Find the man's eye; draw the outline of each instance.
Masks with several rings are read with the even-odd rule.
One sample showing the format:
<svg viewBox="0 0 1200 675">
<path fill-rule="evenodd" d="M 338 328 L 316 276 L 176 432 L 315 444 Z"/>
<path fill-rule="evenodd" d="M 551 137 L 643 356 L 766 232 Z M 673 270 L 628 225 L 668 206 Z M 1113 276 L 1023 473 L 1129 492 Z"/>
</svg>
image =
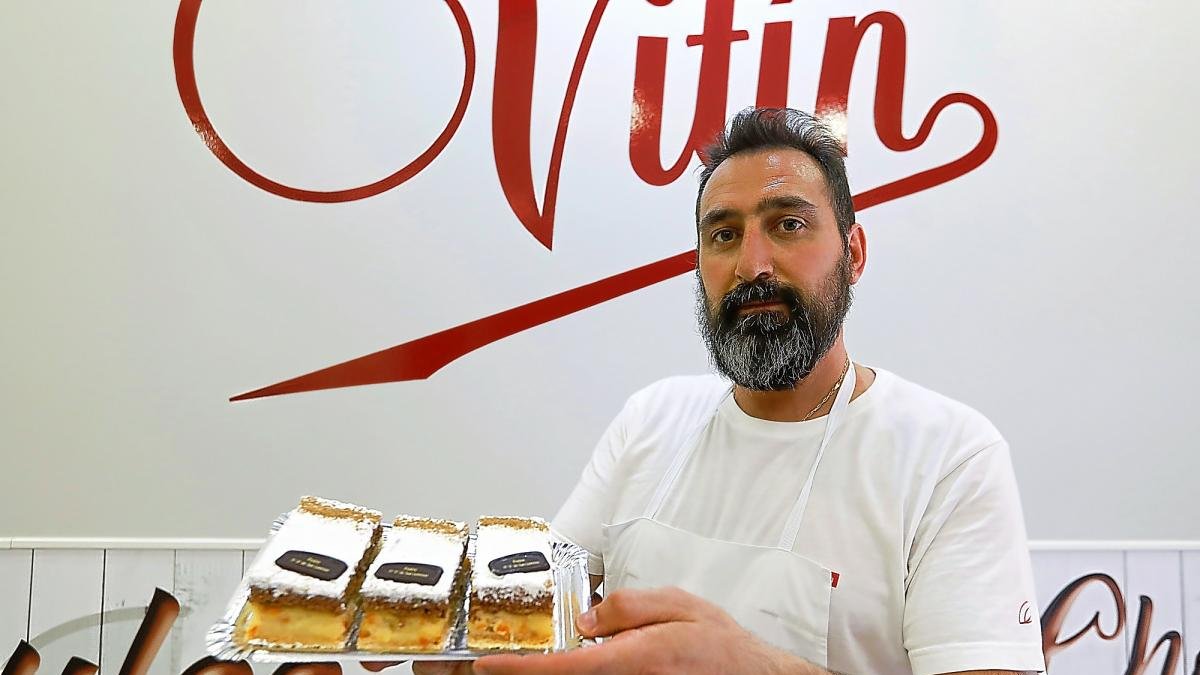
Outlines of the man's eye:
<svg viewBox="0 0 1200 675">
<path fill-rule="evenodd" d="M 779 228 L 786 232 L 795 232 L 804 228 L 805 224 L 802 220 L 795 218 L 785 218 L 779 222 Z"/>
<path fill-rule="evenodd" d="M 712 236 L 713 241 L 719 243 L 731 243 L 735 238 L 735 234 L 732 230 L 726 229 L 722 229 L 714 232 Z"/>
</svg>

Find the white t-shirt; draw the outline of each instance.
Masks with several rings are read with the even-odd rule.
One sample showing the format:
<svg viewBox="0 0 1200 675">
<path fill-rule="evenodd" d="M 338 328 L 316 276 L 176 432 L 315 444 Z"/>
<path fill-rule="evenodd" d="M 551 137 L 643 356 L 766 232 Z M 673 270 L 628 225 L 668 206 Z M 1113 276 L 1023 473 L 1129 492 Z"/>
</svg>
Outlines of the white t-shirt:
<svg viewBox="0 0 1200 675">
<path fill-rule="evenodd" d="M 1040 627 L 1022 514 L 1007 445 L 993 425 L 977 411 L 877 368 L 875 383 L 850 404 L 820 463 L 794 551 L 839 574 L 829 615 L 828 667 L 836 672 L 933 674 L 976 669 L 1043 670 Z M 655 519 L 668 525 L 714 539 L 775 547 L 785 522 L 798 497 L 824 432 L 826 417 L 795 423 L 772 422 L 747 416 L 730 395 L 721 404 Z M 557 534 L 589 550 L 589 572 L 602 575 L 605 550 L 601 527 L 640 517 L 680 445 L 699 427 L 728 389 L 728 383 L 714 376 L 666 378 L 634 394 L 602 437 L 576 488 L 551 524 Z"/>
</svg>

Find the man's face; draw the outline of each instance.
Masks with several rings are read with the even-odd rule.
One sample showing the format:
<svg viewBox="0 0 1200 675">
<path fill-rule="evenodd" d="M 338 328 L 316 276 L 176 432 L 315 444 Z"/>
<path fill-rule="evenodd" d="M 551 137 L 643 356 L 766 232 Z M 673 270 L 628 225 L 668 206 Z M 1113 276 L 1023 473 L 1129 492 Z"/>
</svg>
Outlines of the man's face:
<svg viewBox="0 0 1200 675">
<path fill-rule="evenodd" d="M 698 319 L 716 368 L 735 383 L 753 390 L 780 390 L 792 388 L 805 377 L 836 341 L 850 303 L 850 286 L 857 278 L 862 265 L 852 260 L 839 232 L 823 172 L 810 155 L 794 149 L 772 149 L 736 155 L 721 163 L 711 176 L 700 198 Z"/>
</svg>

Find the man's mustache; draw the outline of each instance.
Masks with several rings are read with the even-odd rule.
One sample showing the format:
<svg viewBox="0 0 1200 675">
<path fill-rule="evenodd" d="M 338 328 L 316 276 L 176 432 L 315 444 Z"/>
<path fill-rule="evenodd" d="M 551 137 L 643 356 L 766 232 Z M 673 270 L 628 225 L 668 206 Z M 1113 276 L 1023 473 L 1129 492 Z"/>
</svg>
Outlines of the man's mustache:
<svg viewBox="0 0 1200 675">
<path fill-rule="evenodd" d="M 744 306 L 751 303 L 780 302 L 793 309 L 799 305 L 800 301 L 799 293 L 793 288 L 774 280 L 755 280 L 750 282 L 744 282 L 736 286 L 722 298 L 720 309 L 723 316 L 731 316 Z"/>
</svg>

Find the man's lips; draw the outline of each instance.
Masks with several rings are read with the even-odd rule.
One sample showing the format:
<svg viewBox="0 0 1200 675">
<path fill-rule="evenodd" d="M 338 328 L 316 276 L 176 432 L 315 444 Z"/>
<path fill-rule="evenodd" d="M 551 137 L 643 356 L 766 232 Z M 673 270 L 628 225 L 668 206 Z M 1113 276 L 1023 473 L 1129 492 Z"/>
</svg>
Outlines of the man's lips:
<svg viewBox="0 0 1200 675">
<path fill-rule="evenodd" d="M 770 300 L 768 301 L 760 301 L 744 303 L 737 308 L 739 312 L 753 311 L 775 309 L 785 309 L 786 305 L 782 301 L 776 300 Z"/>
</svg>

